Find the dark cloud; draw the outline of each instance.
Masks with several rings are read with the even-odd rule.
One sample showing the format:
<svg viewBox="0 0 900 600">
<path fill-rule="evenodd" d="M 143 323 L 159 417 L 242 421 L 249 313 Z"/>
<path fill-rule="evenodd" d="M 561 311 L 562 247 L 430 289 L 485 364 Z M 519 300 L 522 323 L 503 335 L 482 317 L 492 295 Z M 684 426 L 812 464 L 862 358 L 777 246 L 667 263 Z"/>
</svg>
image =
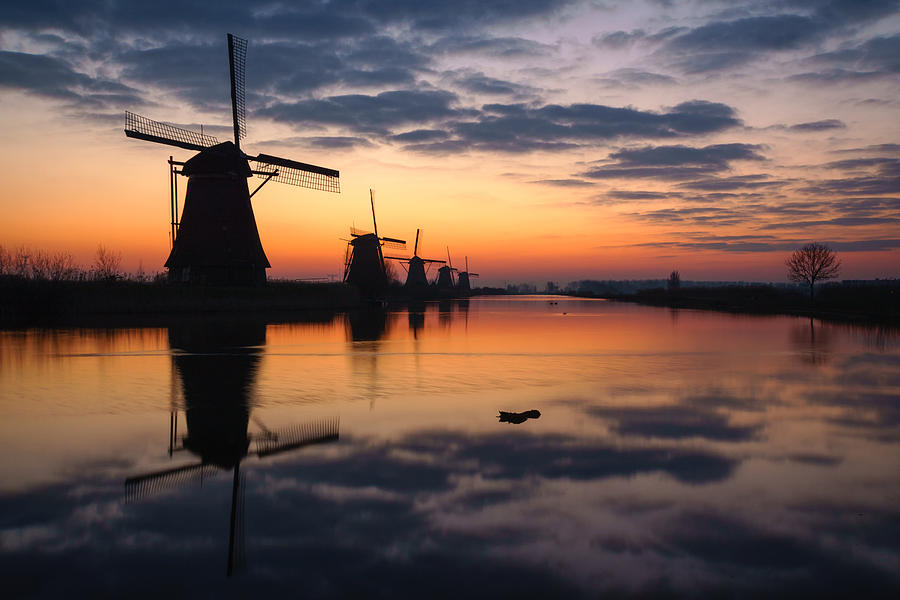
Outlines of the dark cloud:
<svg viewBox="0 0 900 600">
<path fill-rule="evenodd" d="M 614 162 L 600 165 L 582 174 L 582 176 L 595 179 L 630 178 L 673 180 L 693 179 L 730 168 L 730 162 L 737 160 L 765 160 L 759 152 L 760 146 L 734 143 L 713 145 L 702 147 L 690 147 L 681 145 L 665 146 L 649 146 L 637 148 L 626 148 L 610 153 L 607 159 Z"/>
<path fill-rule="evenodd" d="M 259 115 L 295 125 L 314 124 L 335 125 L 360 133 L 372 132 L 387 135 L 394 128 L 410 124 L 423 124 L 459 115 L 461 111 L 452 107 L 457 99 L 454 94 L 444 91 L 389 91 L 373 96 L 359 94 L 336 96 L 320 99 L 303 100 L 292 103 L 275 104 L 259 111 Z"/>
<path fill-rule="evenodd" d="M 620 138 L 651 138 L 684 137 L 719 131 L 741 124 L 731 107 L 723 104 L 695 100 L 680 104 L 664 112 L 654 112 L 592 104 L 550 105 L 535 107 L 524 104 L 485 104 L 475 120 L 452 120 L 444 125 L 453 134 L 452 138 L 431 144 L 425 143 L 407 147 L 411 150 L 438 153 L 456 152 L 468 149 L 508 152 L 528 152 L 536 150 L 562 150 L 584 144 Z"/>
<path fill-rule="evenodd" d="M 660 192 L 645 191 L 635 190 L 613 190 L 605 193 L 605 196 L 612 198 L 623 200 L 655 200 L 668 198 L 671 194 Z"/>
<path fill-rule="evenodd" d="M 727 191 L 741 189 L 768 188 L 778 187 L 784 185 L 785 181 L 772 180 L 768 180 L 768 175 L 762 174 L 751 174 L 753 175 L 734 176 L 719 178 L 712 178 L 687 182 L 679 185 L 678 188 L 711 191 Z"/>
<path fill-rule="evenodd" d="M 610 72 L 604 80 L 609 82 L 627 86 L 658 85 L 671 85 L 679 83 L 674 77 L 667 75 L 630 68 L 624 68 Z"/>
<path fill-rule="evenodd" d="M 134 105 L 140 104 L 141 100 L 135 90 L 123 84 L 106 79 L 93 77 L 77 71 L 67 61 L 49 56 L 14 52 L 0 51 L 0 88 L 16 89 L 48 98 L 67 101 L 81 107 L 102 107 L 119 104 Z"/>
<path fill-rule="evenodd" d="M 889 157 L 875 157 L 871 158 L 850 159 L 829 163 L 823 166 L 828 168 L 853 172 L 852 176 L 813 182 L 799 190 L 811 194 L 842 195 L 884 195 L 900 193 L 900 159 Z"/>
<path fill-rule="evenodd" d="M 595 185 L 594 183 L 578 179 L 546 179 L 542 180 L 531 181 L 530 183 L 548 185 L 559 187 L 589 187 Z"/>
<path fill-rule="evenodd" d="M 553 51 L 553 47 L 523 38 L 513 37 L 496 38 L 467 35 L 449 35 L 438 40 L 428 47 L 429 52 L 441 54 L 454 54 L 475 53 L 482 55 L 506 58 L 524 58 L 547 55 Z"/>
<path fill-rule="evenodd" d="M 391 140 L 404 143 L 411 143 L 432 142 L 448 138 L 450 134 L 446 131 L 442 130 L 426 129 L 418 129 L 391 136 Z"/>
<path fill-rule="evenodd" d="M 619 150 L 610 154 L 609 158 L 617 161 L 620 166 L 679 166 L 684 165 L 709 166 L 723 169 L 727 168 L 730 162 L 736 160 L 762 160 L 766 159 L 758 151 L 761 147 L 757 145 L 733 143 L 712 145 L 704 147 L 670 146 L 649 146 L 638 148 L 628 148 Z"/>
<path fill-rule="evenodd" d="M 529 86 L 518 84 L 508 81 L 489 77 L 479 72 L 461 73 L 453 78 L 454 84 L 463 90 L 473 93 L 487 95 L 518 97 L 530 97 L 535 96 L 538 90 Z"/>
<path fill-rule="evenodd" d="M 792 131 L 811 132 L 835 129 L 846 128 L 846 124 L 841 121 L 836 119 L 827 119 L 818 121 L 796 124 L 790 127 Z"/>
<path fill-rule="evenodd" d="M 896 217 L 839 217 L 831 219 L 803 221 L 794 221 L 782 223 L 773 223 L 762 225 L 760 229 L 789 229 L 819 226 L 858 227 L 877 225 L 896 224 L 900 224 L 900 218 Z"/>
</svg>

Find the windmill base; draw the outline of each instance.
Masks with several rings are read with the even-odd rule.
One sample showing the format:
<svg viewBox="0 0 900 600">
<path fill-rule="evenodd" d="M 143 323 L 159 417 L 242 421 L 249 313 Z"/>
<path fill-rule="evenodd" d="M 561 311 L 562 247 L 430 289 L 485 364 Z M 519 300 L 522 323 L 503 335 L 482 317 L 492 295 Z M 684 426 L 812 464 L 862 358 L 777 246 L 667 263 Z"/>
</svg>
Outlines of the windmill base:
<svg viewBox="0 0 900 600">
<path fill-rule="evenodd" d="M 199 266 L 193 267 L 177 267 L 168 269 L 168 283 L 185 284 L 212 285 L 264 285 L 266 281 L 266 268 L 254 266 L 244 267 Z"/>
</svg>

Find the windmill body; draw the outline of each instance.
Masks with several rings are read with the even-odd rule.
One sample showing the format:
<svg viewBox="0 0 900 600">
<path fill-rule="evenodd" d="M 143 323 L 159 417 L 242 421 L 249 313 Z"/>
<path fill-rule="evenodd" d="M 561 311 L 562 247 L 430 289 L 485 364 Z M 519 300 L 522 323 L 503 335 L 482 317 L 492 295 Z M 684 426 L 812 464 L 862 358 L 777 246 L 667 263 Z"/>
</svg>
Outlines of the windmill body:
<svg viewBox="0 0 900 600">
<path fill-rule="evenodd" d="M 349 242 L 344 274 L 344 282 L 354 286 L 358 289 L 361 296 L 368 298 L 376 298 L 383 295 L 387 291 L 388 280 L 382 246 L 386 244 L 393 248 L 405 248 L 406 241 L 395 238 L 385 237 L 379 237 L 374 205 L 374 191 L 370 189 L 370 201 L 372 210 L 374 233 L 361 232 L 351 228 L 351 238 Z"/>
<path fill-rule="evenodd" d="M 421 295 L 425 293 L 429 287 L 426 271 L 426 265 L 432 263 L 439 263 L 443 264 L 444 260 L 424 259 L 418 256 L 418 248 L 419 244 L 420 230 L 417 230 L 413 256 L 408 259 L 407 266 L 407 276 L 405 284 L 405 288 L 408 293 L 415 295 Z M 398 258 L 395 260 L 406 260 Z"/>
<path fill-rule="evenodd" d="M 471 273 L 468 268 L 467 256 L 465 259 L 466 271 L 460 271 L 457 275 L 457 288 L 459 292 L 467 294 L 471 293 L 471 278 L 478 277 L 478 273 Z"/>
<path fill-rule="evenodd" d="M 188 187 L 181 220 L 174 234 L 172 250 L 165 265 L 169 271 L 169 281 L 176 282 L 212 284 L 258 284 L 266 281 L 266 269 L 271 266 L 262 247 L 250 199 L 268 180 L 324 191 L 339 192 L 339 171 L 261 153 L 250 157 L 241 150 L 240 143 L 246 132 L 244 80 L 247 42 L 228 33 L 228 42 L 234 141 L 221 143 L 213 137 L 126 112 L 125 134 L 129 137 L 200 152 L 184 164 L 181 174 L 188 177 Z M 264 178 L 263 183 L 250 194 L 247 179 L 253 175 Z M 173 207 L 173 225 L 178 211 Z"/>
<path fill-rule="evenodd" d="M 345 282 L 357 287 L 362 295 L 371 297 L 383 293 L 387 288 L 388 282 L 380 240 L 373 232 L 354 237 L 349 243 L 351 247 L 349 259 L 345 274 Z"/>
<path fill-rule="evenodd" d="M 225 142 L 202 151 L 185 163 L 182 173 L 188 177 L 187 193 L 176 240 L 166 263 L 170 281 L 215 284 L 256 284 L 266 282 L 266 270 L 270 265 L 262 246 L 250 200 L 247 180 L 252 174 L 248 161 L 237 150 L 231 142 Z"/>
</svg>

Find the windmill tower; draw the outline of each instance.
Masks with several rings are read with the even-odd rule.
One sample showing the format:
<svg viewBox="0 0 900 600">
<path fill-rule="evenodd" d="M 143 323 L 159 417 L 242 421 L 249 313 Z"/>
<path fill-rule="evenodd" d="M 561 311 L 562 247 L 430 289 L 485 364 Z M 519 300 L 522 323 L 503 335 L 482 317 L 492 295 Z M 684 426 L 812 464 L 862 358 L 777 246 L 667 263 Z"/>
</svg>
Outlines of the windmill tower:
<svg viewBox="0 0 900 600">
<path fill-rule="evenodd" d="M 417 252 L 420 238 L 420 229 L 417 230 L 413 256 L 409 258 L 387 256 L 386 259 L 401 261 L 407 263 L 407 278 L 405 284 L 405 288 L 407 292 L 418 293 L 422 293 L 428 288 L 428 284 L 426 272 L 426 264 L 435 263 L 445 264 L 445 260 L 425 259 L 418 256 Z"/>
<path fill-rule="evenodd" d="M 388 282 L 382 249 L 382 245 L 386 245 L 391 248 L 404 249 L 407 241 L 388 237 L 379 237 L 374 206 L 374 191 L 370 189 L 370 200 L 373 219 L 374 233 L 366 232 L 351 228 L 351 238 L 349 242 L 345 261 L 344 282 L 356 286 L 362 295 L 366 297 L 374 297 L 384 292 L 387 288 Z"/>
<path fill-rule="evenodd" d="M 454 290 L 456 287 L 456 283 L 454 275 L 456 269 L 452 267 L 452 262 L 450 258 L 449 248 L 447 248 L 447 253 L 448 257 L 447 264 L 438 270 L 438 276 L 437 287 L 439 292 L 446 292 Z"/>
<path fill-rule="evenodd" d="M 465 264 L 466 270 L 458 273 L 457 283 L 457 287 L 460 292 L 468 293 L 471 292 L 470 279 L 479 276 L 477 273 L 471 273 L 468 269 L 467 255 L 465 258 Z"/>
<path fill-rule="evenodd" d="M 126 111 L 125 134 L 130 137 L 196 151 L 196 155 L 184 163 L 180 173 L 189 178 L 180 224 L 177 220 L 177 206 L 173 202 L 173 246 L 165 265 L 168 269 L 170 281 L 190 283 L 223 284 L 254 284 L 266 282 L 266 269 L 271 266 L 262 247 L 250 199 L 269 180 L 306 188 L 339 193 L 339 171 L 260 153 L 251 157 L 241 150 L 240 142 L 246 135 L 245 100 L 245 84 L 246 40 L 227 34 L 228 41 L 234 140 L 220 143 L 216 138 L 157 121 Z M 254 174 L 265 179 L 251 195 L 246 181 Z"/>
</svg>

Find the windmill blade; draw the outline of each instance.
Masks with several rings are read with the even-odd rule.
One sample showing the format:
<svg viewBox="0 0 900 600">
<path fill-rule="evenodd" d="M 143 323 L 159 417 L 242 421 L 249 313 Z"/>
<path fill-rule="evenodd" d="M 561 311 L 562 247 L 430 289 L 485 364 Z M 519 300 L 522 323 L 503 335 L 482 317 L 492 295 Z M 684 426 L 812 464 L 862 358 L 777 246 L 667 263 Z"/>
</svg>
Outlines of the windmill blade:
<svg viewBox="0 0 900 600">
<path fill-rule="evenodd" d="M 257 165 L 255 170 L 270 173 L 277 170 L 276 176 L 272 177 L 272 181 L 322 191 L 340 193 L 339 171 L 282 158 L 265 154 L 260 154 L 251 158 Z M 263 178 L 268 175 L 258 175 Z"/>
<path fill-rule="evenodd" d="M 217 473 L 218 469 L 213 465 L 202 463 L 196 463 L 179 467 L 157 471 L 138 476 L 127 478 L 125 482 L 125 496 L 126 502 L 134 501 L 162 492 L 166 490 L 189 482 L 195 479 L 208 477 Z"/>
<path fill-rule="evenodd" d="M 246 137 L 245 79 L 247 40 L 227 34 L 229 53 L 229 57 L 234 134 L 235 147 L 240 148 L 240 139 Z"/>
<path fill-rule="evenodd" d="M 382 257 L 386 260 L 395 260 L 399 261 L 408 262 L 410 259 L 410 257 L 402 257 L 388 256 L 384 256 Z"/>
<path fill-rule="evenodd" d="M 215 137 L 192 131 L 154 120 L 126 111 L 125 116 L 125 136 L 178 147 L 190 150 L 201 151 L 218 143 Z"/>
<path fill-rule="evenodd" d="M 339 440 L 339 418 L 330 418 L 285 429 L 277 432 L 275 440 L 265 439 L 257 439 L 256 452 L 258 457 L 263 457 L 294 450 L 307 446 Z"/>
<path fill-rule="evenodd" d="M 417 257 L 417 252 L 419 241 L 420 235 L 420 231 L 417 227 L 416 238 L 414 247 L 414 251 L 413 255 Z"/>
<path fill-rule="evenodd" d="M 477 273 L 468 273 L 469 277 L 479 277 L 479 274 Z"/>
<path fill-rule="evenodd" d="M 372 231 L 363 230 L 355 227 L 351 227 L 350 230 L 351 236 L 355 237 L 359 237 L 372 234 Z"/>
<path fill-rule="evenodd" d="M 406 241 L 394 238 L 386 237 L 382 237 L 381 240 L 384 246 L 394 249 L 406 249 Z"/>
</svg>

